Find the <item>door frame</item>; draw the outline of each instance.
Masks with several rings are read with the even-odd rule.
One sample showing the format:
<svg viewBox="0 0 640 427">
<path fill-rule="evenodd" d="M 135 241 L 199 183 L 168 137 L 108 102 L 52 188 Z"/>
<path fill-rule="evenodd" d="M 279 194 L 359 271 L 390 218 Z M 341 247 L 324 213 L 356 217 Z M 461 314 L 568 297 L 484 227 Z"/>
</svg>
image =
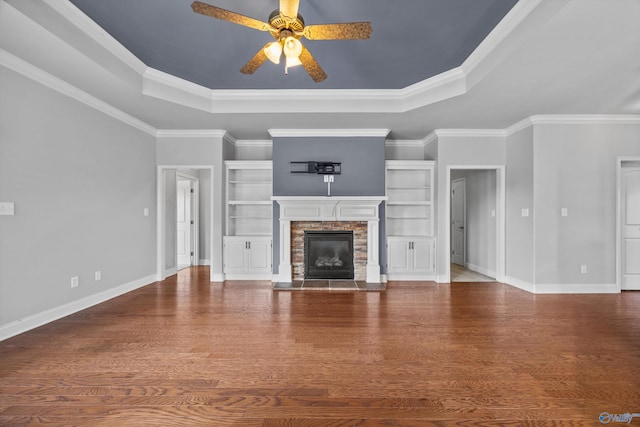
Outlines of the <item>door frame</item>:
<svg viewBox="0 0 640 427">
<path fill-rule="evenodd" d="M 506 272 L 506 183 L 505 165 L 447 165 L 446 170 L 446 191 L 447 203 L 445 203 L 445 227 L 446 227 L 444 239 L 445 252 L 448 260 L 450 260 L 451 246 L 451 212 L 450 208 L 451 196 L 451 171 L 455 169 L 474 170 L 496 170 L 496 176 L 496 273 L 496 281 L 501 282 L 505 282 Z M 445 278 L 446 282 L 450 283 L 451 279 L 450 261 L 445 264 Z"/>
<path fill-rule="evenodd" d="M 623 242 L 622 233 L 622 223 L 621 219 L 622 213 L 622 174 L 623 164 L 627 162 L 640 162 L 640 157 L 618 157 L 616 167 L 616 285 L 618 293 L 622 291 L 622 246 Z"/>
<path fill-rule="evenodd" d="M 466 198 L 466 177 L 458 178 L 451 182 L 462 181 L 465 191 L 465 197 L 463 203 L 464 208 L 463 217 L 463 256 L 462 265 L 466 268 L 467 241 L 467 221 Z M 453 198 L 452 195 L 453 187 L 452 185 L 449 195 L 449 202 L 452 207 Z M 449 252 L 449 263 L 452 263 L 453 253 Z M 450 228 L 450 232 L 451 234 L 450 239 L 454 238 L 453 237 L 453 230 L 454 229 Z M 451 223 L 452 219 L 450 216 L 449 222 Z M 454 212 L 451 209 L 450 215 Z"/>
<path fill-rule="evenodd" d="M 176 173 L 176 188 L 178 181 L 190 181 L 190 185 L 192 190 L 190 201 L 190 218 L 193 222 L 193 226 L 190 229 L 190 245 L 193 253 L 191 263 L 190 265 L 199 265 L 199 225 L 199 178 L 178 170 Z M 177 253 L 176 256 L 176 267 L 177 265 Z"/>
<path fill-rule="evenodd" d="M 166 252 L 165 237 L 166 216 L 164 211 L 166 199 L 166 191 L 165 174 L 171 170 L 191 169 L 202 170 L 210 170 L 211 184 L 209 198 L 210 224 L 211 224 L 209 236 L 210 241 L 209 250 L 211 257 L 210 281 L 214 281 L 213 265 L 214 241 L 214 186 L 215 177 L 214 172 L 214 167 L 210 165 L 158 165 L 156 179 L 156 281 L 164 280 L 167 276 L 164 264 Z"/>
</svg>

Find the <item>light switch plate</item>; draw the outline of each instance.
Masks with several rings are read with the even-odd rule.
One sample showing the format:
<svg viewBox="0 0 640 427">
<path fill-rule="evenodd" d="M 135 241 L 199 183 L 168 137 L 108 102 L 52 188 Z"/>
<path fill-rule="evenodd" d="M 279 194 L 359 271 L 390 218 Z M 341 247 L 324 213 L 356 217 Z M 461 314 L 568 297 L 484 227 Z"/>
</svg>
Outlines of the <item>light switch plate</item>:
<svg viewBox="0 0 640 427">
<path fill-rule="evenodd" d="M 521 211 L 521 216 L 524 217 L 528 217 L 529 215 L 529 209 L 527 208 L 523 208 Z"/>
<path fill-rule="evenodd" d="M 0 202 L 0 215 L 14 215 L 15 210 L 13 202 Z"/>
<path fill-rule="evenodd" d="M 566 208 L 561 208 L 561 216 L 566 217 L 568 216 L 568 209 Z"/>
</svg>

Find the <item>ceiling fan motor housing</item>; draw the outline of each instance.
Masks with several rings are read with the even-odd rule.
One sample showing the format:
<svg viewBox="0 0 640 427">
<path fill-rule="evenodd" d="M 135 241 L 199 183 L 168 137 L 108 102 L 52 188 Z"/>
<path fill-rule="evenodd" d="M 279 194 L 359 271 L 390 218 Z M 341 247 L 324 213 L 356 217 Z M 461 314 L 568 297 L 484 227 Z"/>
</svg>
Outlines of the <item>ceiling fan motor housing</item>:
<svg viewBox="0 0 640 427">
<path fill-rule="evenodd" d="M 279 34 L 281 30 L 288 29 L 295 33 L 303 31 L 304 27 L 304 20 L 299 13 L 296 18 L 291 18 L 281 15 L 280 10 L 276 9 L 270 14 L 269 19 L 269 23 L 274 30 L 271 32 L 275 39 L 281 38 Z"/>
</svg>

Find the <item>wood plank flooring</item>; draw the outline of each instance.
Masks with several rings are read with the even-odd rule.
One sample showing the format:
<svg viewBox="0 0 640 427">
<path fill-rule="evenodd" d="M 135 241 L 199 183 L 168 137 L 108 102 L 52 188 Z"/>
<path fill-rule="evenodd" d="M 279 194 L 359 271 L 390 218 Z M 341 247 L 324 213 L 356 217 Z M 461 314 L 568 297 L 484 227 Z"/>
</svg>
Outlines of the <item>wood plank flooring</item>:
<svg viewBox="0 0 640 427">
<path fill-rule="evenodd" d="M 602 295 L 533 295 L 499 283 L 473 283 L 391 282 L 384 292 L 274 292 L 270 282 L 246 282 L 208 283 L 208 268 L 198 267 L 0 343 L 0 425 L 7 426 L 336 426 L 597 426 L 599 414 L 640 413 L 640 292 Z"/>
</svg>

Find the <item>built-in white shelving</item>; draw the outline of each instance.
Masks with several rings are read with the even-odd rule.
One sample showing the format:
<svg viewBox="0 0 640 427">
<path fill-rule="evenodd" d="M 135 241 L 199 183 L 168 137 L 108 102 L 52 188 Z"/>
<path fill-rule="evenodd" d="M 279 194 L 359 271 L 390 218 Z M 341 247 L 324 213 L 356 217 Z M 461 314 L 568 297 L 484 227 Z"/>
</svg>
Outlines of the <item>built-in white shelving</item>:
<svg viewBox="0 0 640 427">
<path fill-rule="evenodd" d="M 386 224 L 387 246 L 387 272 L 390 279 L 431 279 L 430 275 L 435 274 L 435 245 L 433 216 L 434 212 L 434 177 L 435 161 L 419 161 L 387 160 L 386 165 Z"/>
<path fill-rule="evenodd" d="M 272 161 L 226 161 L 226 227 L 224 243 L 224 270 L 226 279 L 270 279 L 272 270 L 272 199 Z"/>
</svg>

